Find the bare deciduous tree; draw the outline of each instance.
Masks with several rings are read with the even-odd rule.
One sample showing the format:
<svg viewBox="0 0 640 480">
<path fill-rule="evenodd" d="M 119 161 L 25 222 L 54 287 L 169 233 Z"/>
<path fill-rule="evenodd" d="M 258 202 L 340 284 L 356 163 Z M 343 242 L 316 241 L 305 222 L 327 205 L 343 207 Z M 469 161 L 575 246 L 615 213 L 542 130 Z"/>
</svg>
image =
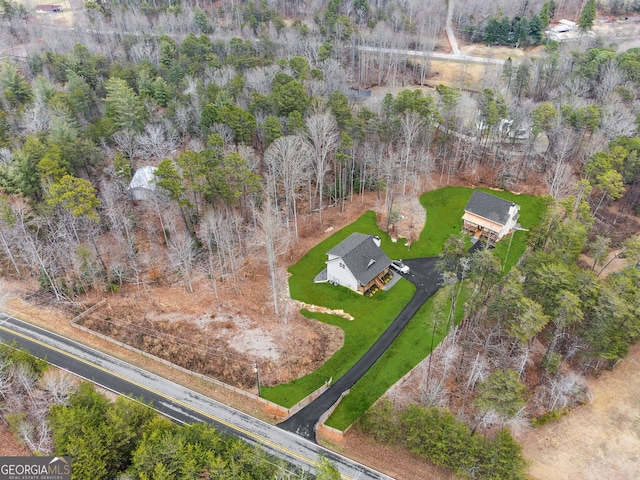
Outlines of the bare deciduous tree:
<svg viewBox="0 0 640 480">
<path fill-rule="evenodd" d="M 67 405 L 71 394 L 77 390 L 78 384 L 75 378 L 71 375 L 59 369 L 47 369 L 42 375 L 39 381 L 40 388 L 46 392 L 50 400 L 49 404 L 54 404 Z"/>
<path fill-rule="evenodd" d="M 264 249 L 268 269 L 271 281 L 271 287 L 274 310 L 276 315 L 280 315 L 279 299 L 282 290 L 281 281 L 278 274 L 278 257 L 287 251 L 288 243 L 288 232 L 284 227 L 283 223 L 277 211 L 272 204 L 267 195 L 261 211 L 256 210 L 254 214 L 256 222 L 256 226 L 253 233 L 253 237 L 257 245 Z"/>
<path fill-rule="evenodd" d="M 401 125 L 403 142 L 402 161 L 403 166 L 402 185 L 402 195 L 406 195 L 406 190 L 408 178 L 415 172 L 411 170 L 416 167 L 413 163 L 415 156 L 412 151 L 415 147 L 415 143 L 425 126 L 424 119 L 417 112 L 409 111 L 402 114 L 400 121 Z"/>
<path fill-rule="evenodd" d="M 558 201 L 570 195 L 577 179 L 573 173 L 573 169 L 569 163 L 560 161 L 554 164 L 551 167 L 544 175 L 543 180 L 548 189 L 550 194 Z"/>
<path fill-rule="evenodd" d="M 193 293 L 194 269 L 194 264 L 197 254 L 196 245 L 192 237 L 182 232 L 173 235 L 169 241 L 169 250 L 168 254 L 171 265 L 186 282 L 189 293 Z"/>
<path fill-rule="evenodd" d="M 158 161 L 168 158 L 172 158 L 174 153 L 178 146 L 178 136 L 175 130 L 171 127 L 164 124 L 150 124 L 145 127 L 145 131 L 136 138 L 136 144 L 141 156 Z"/>
<path fill-rule="evenodd" d="M 287 229 L 289 227 L 292 214 L 296 241 L 298 237 L 297 208 L 297 190 L 302 184 L 308 173 L 310 154 L 307 143 L 299 136 L 292 135 L 278 138 L 271 144 L 265 152 L 265 163 L 268 169 L 282 188 L 285 199 L 285 215 Z"/>
<path fill-rule="evenodd" d="M 544 384 L 537 401 L 550 411 L 572 406 L 586 399 L 588 393 L 585 379 L 577 373 L 571 371 L 567 373 L 559 373 Z"/>
<path fill-rule="evenodd" d="M 51 123 L 51 112 L 47 104 L 47 100 L 37 93 L 34 100 L 30 105 L 26 107 L 21 119 L 22 128 L 26 134 L 35 134 L 48 131 Z"/>
<path fill-rule="evenodd" d="M 616 95 L 611 95 L 605 99 L 602 108 L 602 120 L 600 129 L 606 140 L 611 141 L 618 137 L 623 136 L 631 137 L 635 135 L 637 131 L 636 122 L 636 115 L 630 111 L 624 103 L 620 101 Z"/>
<path fill-rule="evenodd" d="M 64 295 L 56 284 L 54 275 L 52 275 L 52 252 L 37 238 L 40 234 L 41 226 L 38 218 L 33 216 L 31 209 L 26 201 L 20 197 L 12 197 L 9 202 L 10 209 L 17 229 L 20 233 L 22 240 L 20 244 L 22 255 L 24 259 L 30 267 L 31 271 L 36 275 L 41 275 L 53 292 L 58 300 L 64 298 Z"/>
<path fill-rule="evenodd" d="M 339 133 L 337 123 L 331 112 L 327 111 L 313 112 L 305 121 L 306 128 L 306 141 L 309 147 L 312 158 L 312 167 L 314 171 L 316 184 L 315 193 L 319 198 L 320 224 L 322 222 L 323 196 L 324 179 L 330 167 L 331 158 L 337 147 L 339 142 Z M 312 203 L 310 200 L 310 211 L 312 208 Z"/>
<path fill-rule="evenodd" d="M 112 138 L 114 142 L 118 148 L 125 156 L 131 160 L 135 159 L 138 155 L 139 147 L 138 149 L 137 135 L 134 131 L 129 129 L 121 130 L 113 134 Z"/>
<path fill-rule="evenodd" d="M 217 286 L 217 281 L 219 277 L 223 279 L 230 278 L 235 283 L 238 267 L 239 259 L 241 255 L 241 244 L 240 239 L 243 234 L 242 219 L 239 213 L 235 212 L 216 210 L 211 209 L 205 213 L 199 224 L 198 237 L 206 250 L 207 254 L 207 268 L 209 277 L 212 281 L 215 294 L 218 295 Z"/>
</svg>

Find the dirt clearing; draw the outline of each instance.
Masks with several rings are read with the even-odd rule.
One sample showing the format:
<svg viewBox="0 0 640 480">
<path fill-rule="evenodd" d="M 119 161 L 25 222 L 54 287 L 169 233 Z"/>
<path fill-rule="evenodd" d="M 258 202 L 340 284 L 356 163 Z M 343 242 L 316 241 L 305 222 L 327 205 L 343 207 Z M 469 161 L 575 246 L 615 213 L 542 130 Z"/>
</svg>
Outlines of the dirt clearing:
<svg viewBox="0 0 640 480">
<path fill-rule="evenodd" d="M 618 480 L 636 480 L 640 474 L 640 344 L 632 348 L 629 358 L 620 361 L 612 372 L 605 372 L 598 378 L 588 378 L 588 385 L 593 399 L 591 403 L 578 407 L 565 417 L 533 430 L 520 439 L 525 457 L 530 463 L 529 473 L 533 478 L 541 480 L 597 480 L 601 479 Z"/>
</svg>

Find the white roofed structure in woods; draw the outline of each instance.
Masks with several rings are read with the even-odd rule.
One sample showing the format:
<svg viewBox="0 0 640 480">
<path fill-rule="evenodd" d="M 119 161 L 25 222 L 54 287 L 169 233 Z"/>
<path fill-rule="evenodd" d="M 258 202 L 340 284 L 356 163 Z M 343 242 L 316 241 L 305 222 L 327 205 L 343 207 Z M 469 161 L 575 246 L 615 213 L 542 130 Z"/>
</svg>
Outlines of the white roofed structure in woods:
<svg viewBox="0 0 640 480">
<path fill-rule="evenodd" d="M 127 190 L 127 193 L 132 200 L 148 200 L 153 199 L 156 193 L 155 174 L 157 167 L 147 165 L 137 170 L 134 175 Z"/>
<path fill-rule="evenodd" d="M 518 204 L 475 189 L 464 210 L 463 221 L 463 231 L 473 236 L 475 242 L 479 237 L 486 241 L 494 242 L 499 240 L 512 231 L 516 227 L 520 208 Z"/>
</svg>

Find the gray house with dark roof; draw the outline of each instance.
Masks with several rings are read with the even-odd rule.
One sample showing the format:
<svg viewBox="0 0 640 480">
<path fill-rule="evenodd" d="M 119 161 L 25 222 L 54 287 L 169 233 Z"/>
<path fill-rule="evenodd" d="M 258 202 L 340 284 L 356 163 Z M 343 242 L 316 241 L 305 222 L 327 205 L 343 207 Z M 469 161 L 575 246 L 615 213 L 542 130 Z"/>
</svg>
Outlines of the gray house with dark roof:
<svg viewBox="0 0 640 480">
<path fill-rule="evenodd" d="M 473 236 L 475 241 L 480 238 L 486 241 L 496 242 L 512 231 L 516 226 L 519 215 L 520 205 L 475 189 L 464 210 L 463 221 L 463 231 Z"/>
<path fill-rule="evenodd" d="M 380 288 L 384 288 L 383 277 L 388 274 L 391 261 L 381 249 L 379 237 L 358 233 L 353 233 L 327 253 L 328 258 L 326 263 L 327 268 L 314 279 L 316 283 L 330 282 L 344 286 L 359 293 L 364 293 L 376 284 Z"/>
</svg>

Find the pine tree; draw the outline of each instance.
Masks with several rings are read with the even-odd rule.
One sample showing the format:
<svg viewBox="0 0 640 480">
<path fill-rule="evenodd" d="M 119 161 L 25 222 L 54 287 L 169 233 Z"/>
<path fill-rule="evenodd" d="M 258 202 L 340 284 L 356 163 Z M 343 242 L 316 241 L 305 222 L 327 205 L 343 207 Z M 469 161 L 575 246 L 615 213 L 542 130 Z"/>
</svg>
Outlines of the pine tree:
<svg viewBox="0 0 640 480">
<path fill-rule="evenodd" d="M 542 26 L 542 28 L 546 28 L 549 24 L 550 18 L 549 7 L 549 3 L 545 2 L 542 7 L 538 15 L 539 20 L 540 19 Z"/>
<path fill-rule="evenodd" d="M 595 0 L 588 0 L 584 7 L 580 16 L 579 21 L 579 26 L 582 30 L 586 30 L 590 29 L 593 25 L 595 20 L 596 14 L 596 4 Z"/>
</svg>

